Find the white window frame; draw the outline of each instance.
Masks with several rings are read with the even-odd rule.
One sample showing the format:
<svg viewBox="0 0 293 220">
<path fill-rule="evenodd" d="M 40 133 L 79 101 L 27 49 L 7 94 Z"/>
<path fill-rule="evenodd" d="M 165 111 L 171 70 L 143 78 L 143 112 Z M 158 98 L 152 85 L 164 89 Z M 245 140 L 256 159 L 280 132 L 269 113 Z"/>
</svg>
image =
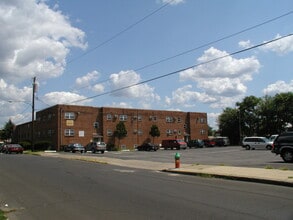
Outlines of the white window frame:
<svg viewBox="0 0 293 220">
<path fill-rule="evenodd" d="M 173 130 L 172 129 L 168 129 L 167 128 L 166 133 L 168 136 L 173 135 Z"/>
<path fill-rule="evenodd" d="M 119 120 L 122 121 L 127 121 L 128 116 L 126 115 L 119 115 Z"/>
<path fill-rule="evenodd" d="M 107 136 L 113 136 L 113 131 L 111 129 L 107 129 Z"/>
<path fill-rule="evenodd" d="M 168 123 L 172 123 L 173 121 L 173 117 L 171 116 L 166 116 L 166 122 Z"/>
<path fill-rule="evenodd" d="M 65 129 L 64 132 L 64 136 L 74 136 L 74 129 Z"/>
<path fill-rule="evenodd" d="M 75 119 L 75 113 L 73 112 L 65 112 L 64 114 L 64 118 L 67 119 L 72 119 L 70 120 Z"/>
<path fill-rule="evenodd" d="M 112 114 L 107 114 L 106 118 L 107 116 L 107 120 L 112 120 L 113 119 Z"/>
<path fill-rule="evenodd" d="M 206 130 L 202 129 L 200 129 L 200 134 L 203 135 L 206 133 Z"/>
<path fill-rule="evenodd" d="M 138 129 L 137 132 L 138 135 L 142 135 L 143 133 L 144 132 L 140 129 Z"/>
</svg>

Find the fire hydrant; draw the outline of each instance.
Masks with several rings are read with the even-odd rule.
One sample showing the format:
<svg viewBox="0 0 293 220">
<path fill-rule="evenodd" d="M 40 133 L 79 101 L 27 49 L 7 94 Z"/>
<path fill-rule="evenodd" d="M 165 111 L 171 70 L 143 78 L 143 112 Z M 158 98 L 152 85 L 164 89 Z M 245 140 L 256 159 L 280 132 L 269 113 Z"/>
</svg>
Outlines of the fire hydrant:
<svg viewBox="0 0 293 220">
<path fill-rule="evenodd" d="M 180 168 L 180 155 L 181 154 L 177 153 L 175 155 L 175 168 Z"/>
</svg>

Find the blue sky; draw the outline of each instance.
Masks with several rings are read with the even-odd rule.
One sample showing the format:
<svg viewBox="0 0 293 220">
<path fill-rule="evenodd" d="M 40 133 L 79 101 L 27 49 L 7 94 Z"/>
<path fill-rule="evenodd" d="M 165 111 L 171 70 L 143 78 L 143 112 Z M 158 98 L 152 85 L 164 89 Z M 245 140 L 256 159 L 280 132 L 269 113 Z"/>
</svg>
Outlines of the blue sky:
<svg viewBox="0 0 293 220">
<path fill-rule="evenodd" d="M 293 91 L 293 36 L 284 37 L 293 33 L 293 0 L 247 0 L 243 1 L 225 0 L 221 1 L 211 0 L 200 1 L 194 0 L 75 0 L 45 0 L 41 1 L 29 0 L 1 0 L 0 5 L 1 40 L 0 45 L 0 128 L 10 119 L 16 124 L 31 121 L 32 78 L 36 77 L 38 86 L 35 105 L 36 111 L 58 104 L 68 104 L 148 109 L 208 112 L 208 124 L 216 129 L 218 115 L 227 107 L 235 107 L 235 103 L 250 95 L 261 97 L 282 92 Z M 272 43 L 233 55 L 228 55 L 277 38 L 283 38 Z M 192 66 L 196 67 L 182 71 L 178 71 Z M 154 80 L 150 80 L 164 75 L 168 76 Z M 212 63 L 208 61 L 218 59 Z"/>
</svg>

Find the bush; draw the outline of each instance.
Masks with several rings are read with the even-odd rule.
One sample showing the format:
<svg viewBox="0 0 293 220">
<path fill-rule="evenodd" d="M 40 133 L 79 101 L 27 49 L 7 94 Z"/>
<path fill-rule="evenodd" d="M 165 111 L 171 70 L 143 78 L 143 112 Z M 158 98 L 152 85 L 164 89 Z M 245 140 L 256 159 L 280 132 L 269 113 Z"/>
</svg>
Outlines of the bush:
<svg viewBox="0 0 293 220">
<path fill-rule="evenodd" d="M 31 148 L 31 143 L 28 141 L 24 141 L 17 143 L 20 144 L 24 149 L 25 150 L 30 150 Z"/>
<path fill-rule="evenodd" d="M 107 150 L 110 151 L 118 151 L 118 150 L 115 146 L 114 144 L 107 144 Z"/>
<path fill-rule="evenodd" d="M 52 147 L 52 143 L 49 141 L 42 141 L 35 143 L 34 148 L 35 151 L 39 151 L 52 150 L 56 150 L 56 149 L 53 145 Z"/>
</svg>

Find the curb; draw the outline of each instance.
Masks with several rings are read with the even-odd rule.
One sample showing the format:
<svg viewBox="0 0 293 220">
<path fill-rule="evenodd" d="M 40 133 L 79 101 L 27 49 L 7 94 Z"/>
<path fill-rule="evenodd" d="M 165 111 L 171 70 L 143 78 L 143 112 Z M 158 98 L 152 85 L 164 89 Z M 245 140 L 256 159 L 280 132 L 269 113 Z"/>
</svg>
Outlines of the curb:
<svg viewBox="0 0 293 220">
<path fill-rule="evenodd" d="M 284 181 L 273 180 L 269 179 L 263 179 L 251 177 L 238 176 L 228 175 L 219 174 L 203 172 L 190 171 L 186 171 L 170 169 L 163 169 L 162 172 L 176 173 L 179 174 L 190 175 L 204 177 L 211 177 L 223 179 L 233 180 L 237 180 L 241 181 L 258 183 L 267 184 L 276 185 L 280 186 L 293 187 L 293 183 Z"/>
</svg>

